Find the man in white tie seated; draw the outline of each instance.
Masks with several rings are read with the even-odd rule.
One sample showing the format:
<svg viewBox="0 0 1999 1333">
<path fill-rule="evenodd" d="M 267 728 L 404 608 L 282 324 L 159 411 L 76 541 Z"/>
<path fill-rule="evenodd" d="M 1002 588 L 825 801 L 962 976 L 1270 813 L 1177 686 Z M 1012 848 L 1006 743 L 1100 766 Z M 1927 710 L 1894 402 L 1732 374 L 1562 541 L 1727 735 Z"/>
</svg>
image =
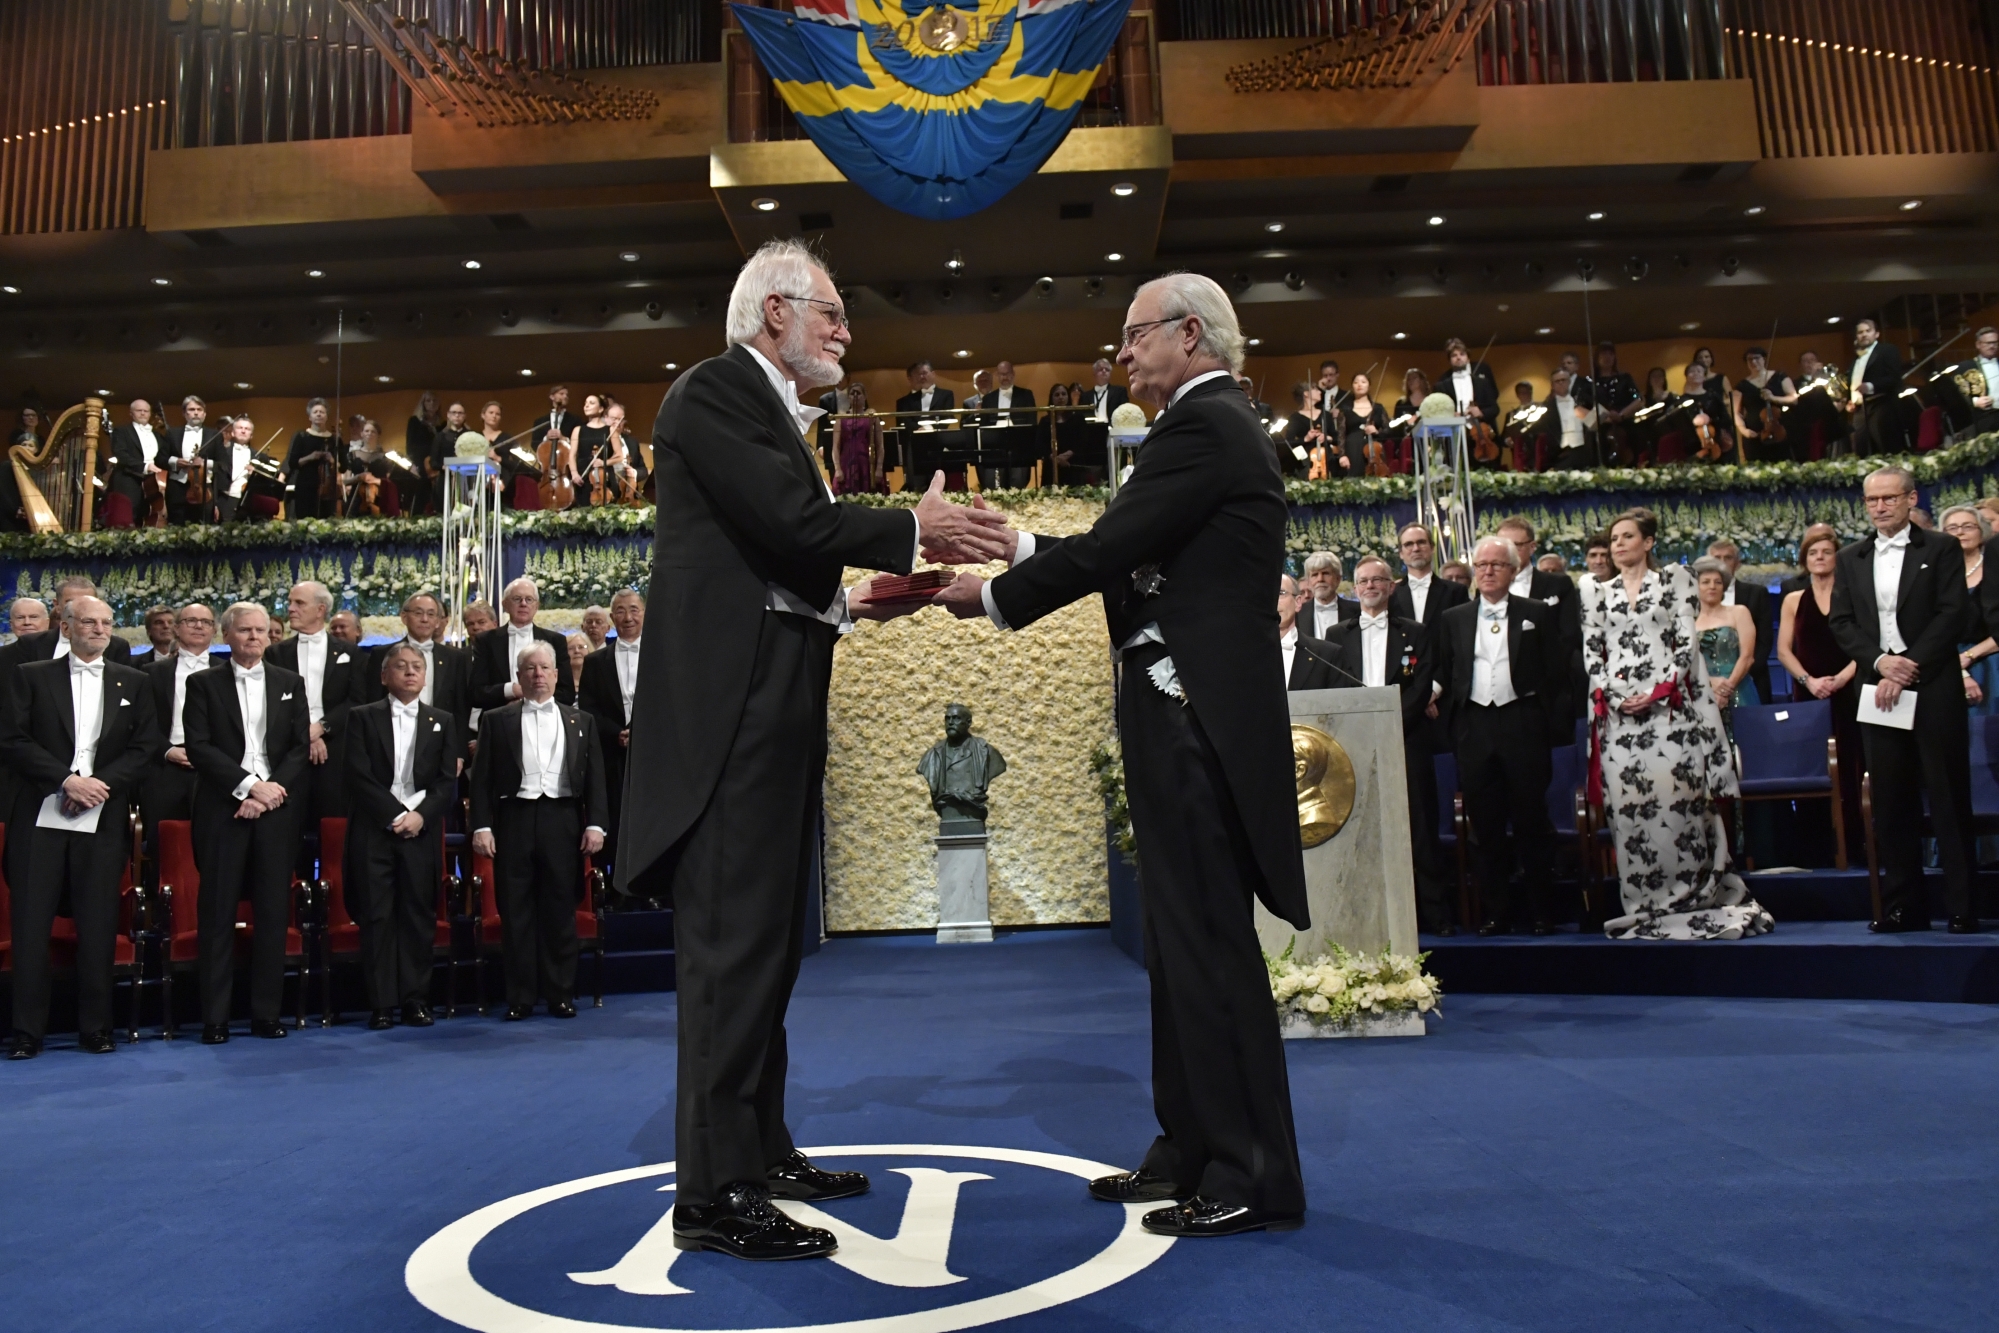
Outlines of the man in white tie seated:
<svg viewBox="0 0 1999 1333">
<path fill-rule="evenodd" d="M 160 759 L 151 765 L 139 793 L 146 842 L 152 847 L 160 820 L 191 820 L 196 777 L 185 748 L 184 711 L 187 681 L 196 673 L 228 663 L 228 656 L 211 652 L 216 626 L 214 612 L 205 604 L 191 603 L 174 614 L 174 651 L 145 668 L 151 684 L 155 714 L 166 732 L 166 748 Z"/>
<path fill-rule="evenodd" d="M 595 720 L 604 760 L 609 816 L 605 852 L 615 857 L 633 702 L 637 684 L 645 611 L 645 600 L 635 589 L 623 589 L 613 597 L 609 614 L 617 637 L 585 659 L 578 694 L 578 707 Z"/>
<path fill-rule="evenodd" d="M 602 850 L 607 819 L 604 770 L 595 722 L 586 714 L 554 699 L 557 657 L 551 645 L 535 642 L 520 654 L 514 701 L 483 713 L 471 784 L 474 851 L 491 859 L 502 929 L 502 953 L 507 995 L 506 1021 L 529 1018 L 537 998 L 546 1002 L 551 1017 L 573 1018 L 578 942 L 575 925 L 585 855 Z"/>
<path fill-rule="evenodd" d="M 50 934 L 59 901 L 67 888 L 77 932 L 76 959 L 80 1048 L 98 1054 L 112 1051 L 112 989 L 120 875 L 130 850 L 126 811 L 138 783 L 159 749 L 160 737 L 145 677 L 138 669 L 104 662 L 103 652 L 113 633 L 114 615 L 108 604 L 91 595 L 70 600 L 63 615 L 71 652 L 66 657 L 22 666 L 0 724 L 0 758 L 18 777 L 7 848 L 14 976 L 11 1059 L 28 1059 L 40 1054 L 48 1020 Z"/>
<path fill-rule="evenodd" d="M 407 639 L 389 647 L 378 657 L 385 697 L 353 709 L 349 720 L 348 773 L 350 804 L 343 879 L 349 912 L 360 926 L 362 971 L 371 1009 L 370 1030 L 393 1027 L 398 1006 L 405 1026 L 431 1026 L 429 1002 L 444 814 L 454 799 L 459 747 L 451 714 L 420 701 L 425 683 L 425 654 Z"/>
<path fill-rule="evenodd" d="M 1418 621 L 1395 614 L 1393 596 L 1399 587 L 1387 562 L 1378 556 L 1365 556 L 1355 565 L 1354 584 L 1360 607 L 1359 618 L 1335 626 L 1326 645 L 1341 665 L 1334 688 L 1394 686 L 1400 689 L 1412 844 L 1422 928 L 1431 933 L 1452 934 L 1450 887 L 1438 854 L 1437 833 L 1438 808 L 1432 746 L 1433 723 L 1428 713 L 1433 694 L 1434 669 L 1429 645 L 1431 636 Z"/>
<path fill-rule="evenodd" d="M 224 611 L 219 626 L 232 655 L 228 664 L 195 673 L 187 679 L 184 715 L 185 749 L 197 775 L 192 830 L 195 858 L 201 881 L 198 910 L 200 979 L 204 1045 L 228 1041 L 237 907 L 246 896 L 252 903 L 251 992 L 252 1035 L 283 1039 L 287 1031 L 279 1017 L 294 865 L 301 840 L 297 794 L 303 791 L 309 764 L 310 722 L 302 677 L 265 660 L 271 634 L 268 612 L 254 603 L 235 603 Z"/>
<path fill-rule="evenodd" d="M 1321 639 L 1326 638 L 1335 624 L 1358 616 L 1358 603 L 1339 595 L 1339 589 L 1344 577 L 1342 563 L 1336 554 L 1325 550 L 1309 554 L 1304 563 L 1304 586 L 1311 599 L 1301 617 L 1304 631 L 1311 637 Z"/>
<path fill-rule="evenodd" d="M 508 584 L 503 591 L 500 605 L 507 622 L 494 631 L 473 639 L 472 707 L 492 710 L 520 697 L 516 675 L 520 658 L 533 642 L 547 643 L 559 662 L 567 662 L 566 637 L 536 625 L 533 620 L 539 609 L 539 589 L 532 579 L 521 577 Z M 555 688 L 555 698 L 566 706 L 575 703 L 574 688 L 565 670 Z"/>
</svg>

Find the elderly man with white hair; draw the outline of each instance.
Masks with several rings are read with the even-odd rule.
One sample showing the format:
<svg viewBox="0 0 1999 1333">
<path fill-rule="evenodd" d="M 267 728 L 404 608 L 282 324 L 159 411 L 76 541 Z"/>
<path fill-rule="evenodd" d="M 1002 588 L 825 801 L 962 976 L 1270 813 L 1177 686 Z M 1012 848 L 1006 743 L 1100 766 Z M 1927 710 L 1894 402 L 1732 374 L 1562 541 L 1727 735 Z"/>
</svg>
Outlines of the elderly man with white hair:
<svg viewBox="0 0 1999 1333">
<path fill-rule="evenodd" d="M 300 801 L 301 832 L 317 837 L 320 819 L 345 817 L 348 812 L 346 773 L 346 722 L 350 708 L 362 691 L 367 659 L 356 640 L 339 637 L 330 627 L 335 598 L 325 584 L 309 580 L 296 583 L 288 593 L 288 623 L 293 636 L 271 646 L 265 656 L 271 665 L 295 672 L 302 678 L 309 719 L 309 764 L 305 791 L 294 794 Z M 311 877 L 313 840 L 301 840 L 299 867 L 302 876 Z M 338 855 L 336 848 L 320 848 L 322 858 Z"/>
<path fill-rule="evenodd" d="M 1548 894 L 1555 840 L 1545 798 L 1551 775 L 1551 748 L 1573 738 L 1573 724 L 1565 696 L 1568 657 L 1555 606 L 1511 592 L 1523 559 L 1516 544 L 1503 536 L 1479 540 L 1471 557 L 1476 598 L 1445 610 L 1432 644 L 1440 708 L 1446 716 L 1466 808 L 1478 846 L 1477 870 L 1482 896 L 1482 937 L 1512 930 L 1517 914 L 1510 893 L 1512 866 L 1504 851 L 1509 823 L 1529 894 L 1533 933 L 1543 935 L 1554 931 Z"/>
<path fill-rule="evenodd" d="M 1310 598 L 1301 612 L 1306 632 L 1318 639 L 1328 638 L 1339 623 L 1357 618 L 1360 613 L 1358 602 L 1338 595 L 1344 575 L 1341 559 L 1330 551 L 1316 551 L 1307 556 L 1303 565 L 1303 588 Z"/>
<path fill-rule="evenodd" d="M 843 588 L 846 566 L 909 573 L 919 552 L 944 563 L 984 562 L 1007 550 L 1003 516 L 946 502 L 939 473 L 912 510 L 884 510 L 835 500 L 803 436 L 819 413 L 800 404 L 800 390 L 838 383 L 850 333 L 844 301 L 822 264 L 804 244 L 781 240 L 761 247 L 740 272 L 727 309 L 728 350 L 685 371 L 667 393 L 653 431 L 658 503 L 648 636 L 633 700 L 618 885 L 624 890 L 659 863 L 672 888 L 679 978 L 675 1244 L 759 1260 L 824 1256 L 836 1247 L 830 1230 L 801 1226 L 772 1205 L 771 1195 L 812 1202 L 866 1191 L 862 1173 L 821 1171 L 796 1150 L 784 1123 L 785 1013 L 799 965 L 826 750 L 826 705 L 834 645 L 855 618 L 886 618 L 922 604 L 871 602 L 873 581 Z"/>
<path fill-rule="evenodd" d="M 9 606 L 9 629 L 17 636 L 45 633 L 49 627 L 49 615 L 47 606 L 36 598 L 22 597 L 14 600 Z"/>
<path fill-rule="evenodd" d="M 1281 479 L 1265 432 L 1236 381 L 1245 343 L 1223 289 L 1206 277 L 1179 272 L 1141 286 L 1127 313 L 1120 355 L 1133 395 L 1160 406 L 1132 476 L 1088 533 L 1066 538 L 1018 533 L 1010 542 L 1009 570 L 990 582 L 964 573 L 938 599 L 961 616 L 985 615 L 1001 629 L 1021 629 L 1086 596 L 1102 594 L 1112 645 L 1123 657 L 1119 720 L 1133 822 L 1146 872 L 1145 951 L 1152 992 L 1154 1101 L 1161 1132 L 1137 1169 L 1092 1181 L 1090 1194 L 1110 1203 L 1175 1202 L 1144 1215 L 1146 1230 L 1173 1237 L 1205 1237 L 1298 1226 L 1305 1208 L 1283 1049 L 1251 909 L 1252 895 L 1300 930 L 1308 924 L 1283 655 L 1269 591 L 1283 576 L 1287 513 Z"/>
<path fill-rule="evenodd" d="M 502 591 L 501 606 L 506 619 L 500 628 L 475 638 L 472 645 L 471 706 L 481 710 L 497 708 L 520 697 L 516 668 L 522 655 L 535 641 L 547 644 L 556 655 L 558 662 L 567 662 L 566 636 L 534 624 L 539 605 L 538 585 L 525 575 L 508 583 Z M 557 701 L 566 705 L 575 704 L 575 690 L 567 672 L 561 670 L 555 692 Z"/>
</svg>

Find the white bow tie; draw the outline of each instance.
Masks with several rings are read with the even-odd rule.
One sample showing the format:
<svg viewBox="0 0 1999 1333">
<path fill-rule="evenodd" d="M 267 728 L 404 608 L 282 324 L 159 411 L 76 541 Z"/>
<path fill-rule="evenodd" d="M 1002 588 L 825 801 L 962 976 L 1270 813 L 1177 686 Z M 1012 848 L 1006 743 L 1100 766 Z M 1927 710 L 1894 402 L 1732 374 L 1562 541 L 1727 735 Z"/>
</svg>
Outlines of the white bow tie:
<svg viewBox="0 0 1999 1333">
<path fill-rule="evenodd" d="M 1481 599 L 1480 606 L 1480 619 L 1506 619 L 1508 607 L 1507 602 L 1495 603 Z"/>
<path fill-rule="evenodd" d="M 552 699 L 541 701 L 523 700 L 524 713 L 544 714 L 553 713 L 556 707 L 556 702 Z"/>
<path fill-rule="evenodd" d="M 525 626 L 518 626 L 510 623 L 507 628 L 510 638 L 533 637 L 534 626 L 532 624 Z"/>
<path fill-rule="evenodd" d="M 641 645 L 639 640 L 627 640 L 619 639 L 615 645 L 618 651 L 635 655 L 639 653 Z"/>
<path fill-rule="evenodd" d="M 236 679 L 240 681 L 260 681 L 264 679 L 264 667 L 261 661 L 255 666 L 247 669 L 239 667 L 234 667 Z"/>
<path fill-rule="evenodd" d="M 308 633 L 302 633 L 296 636 L 297 640 L 301 645 L 308 644 L 316 646 L 324 646 L 327 639 L 327 632 L 323 630 L 318 632 Z"/>
<path fill-rule="evenodd" d="M 1359 624 L 1363 630 L 1386 629 L 1389 618 L 1386 612 L 1372 616 L 1363 612 L 1359 618 Z"/>
<path fill-rule="evenodd" d="M 206 654 L 199 654 L 182 651 L 177 654 L 179 662 L 205 668 L 208 664 L 208 658 Z"/>
<path fill-rule="evenodd" d="M 1910 542 L 1910 535 L 1909 528 L 1905 527 L 1898 533 L 1891 537 L 1877 535 L 1876 542 L 1877 550 L 1886 550 L 1896 548 L 1906 548 Z"/>
<path fill-rule="evenodd" d="M 81 674 L 102 675 L 103 667 L 103 658 L 99 658 L 88 662 L 83 661 L 73 655 L 69 658 L 71 674 Z"/>
<path fill-rule="evenodd" d="M 391 699 L 391 714 L 396 717 L 417 718 L 419 705 L 417 701 L 413 701 L 406 705 Z"/>
</svg>

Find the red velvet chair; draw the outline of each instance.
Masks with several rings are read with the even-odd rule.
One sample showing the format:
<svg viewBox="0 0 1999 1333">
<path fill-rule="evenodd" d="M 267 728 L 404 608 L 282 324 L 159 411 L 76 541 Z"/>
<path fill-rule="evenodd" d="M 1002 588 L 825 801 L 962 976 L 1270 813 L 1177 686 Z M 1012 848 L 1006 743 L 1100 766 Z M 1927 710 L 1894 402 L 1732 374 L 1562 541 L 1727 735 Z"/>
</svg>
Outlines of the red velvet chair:
<svg viewBox="0 0 1999 1333">
<path fill-rule="evenodd" d="M 200 876 L 192 851 L 190 821 L 162 820 L 157 827 L 161 907 L 167 919 L 167 955 L 164 968 L 166 1021 L 166 1038 L 177 1035 L 173 1020 L 171 981 L 172 973 L 194 973 L 199 963 L 198 939 Z M 285 936 L 285 970 L 298 978 L 295 1027 L 304 1028 L 308 961 L 303 934 L 298 926 L 298 887 L 294 880 Z M 236 910 L 236 952 L 239 958 L 246 956 L 251 933 L 251 910 L 249 902 L 238 902 Z"/>
<path fill-rule="evenodd" d="M 127 496 L 114 492 L 107 492 L 97 507 L 96 516 L 99 527 L 106 528 L 130 528 L 134 526 L 134 514 L 132 504 Z"/>
<path fill-rule="evenodd" d="M 477 975 L 478 1010 L 483 1015 L 486 1011 L 486 970 L 489 961 L 498 966 L 502 939 L 492 864 L 488 857 L 472 852 L 473 949 L 478 960 Z M 594 955 L 595 965 L 594 1007 L 602 1008 L 605 971 L 602 909 L 605 886 L 604 873 L 593 869 L 588 854 L 580 854 L 579 904 L 575 913 L 576 929 L 581 949 Z"/>
<path fill-rule="evenodd" d="M 1931 405 L 1923 409 L 1920 415 L 1916 434 L 1915 449 L 1921 454 L 1942 447 L 1949 434 L 1949 423 L 1941 406 Z"/>
<path fill-rule="evenodd" d="M 542 507 L 536 478 L 532 475 L 523 474 L 515 476 L 512 497 L 512 508 L 525 511 L 539 511 Z"/>
</svg>

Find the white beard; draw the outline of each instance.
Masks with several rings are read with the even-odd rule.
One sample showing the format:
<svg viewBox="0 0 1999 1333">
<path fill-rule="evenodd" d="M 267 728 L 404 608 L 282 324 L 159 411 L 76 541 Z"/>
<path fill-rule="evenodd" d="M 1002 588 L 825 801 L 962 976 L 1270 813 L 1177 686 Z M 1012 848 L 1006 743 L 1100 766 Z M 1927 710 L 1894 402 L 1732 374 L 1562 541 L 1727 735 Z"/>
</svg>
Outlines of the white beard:
<svg viewBox="0 0 1999 1333">
<path fill-rule="evenodd" d="M 793 323 L 779 349 L 780 359 L 797 383 L 807 386 L 814 386 L 838 384 L 843 376 L 839 361 L 815 352 L 807 344 L 803 320 Z"/>
</svg>

